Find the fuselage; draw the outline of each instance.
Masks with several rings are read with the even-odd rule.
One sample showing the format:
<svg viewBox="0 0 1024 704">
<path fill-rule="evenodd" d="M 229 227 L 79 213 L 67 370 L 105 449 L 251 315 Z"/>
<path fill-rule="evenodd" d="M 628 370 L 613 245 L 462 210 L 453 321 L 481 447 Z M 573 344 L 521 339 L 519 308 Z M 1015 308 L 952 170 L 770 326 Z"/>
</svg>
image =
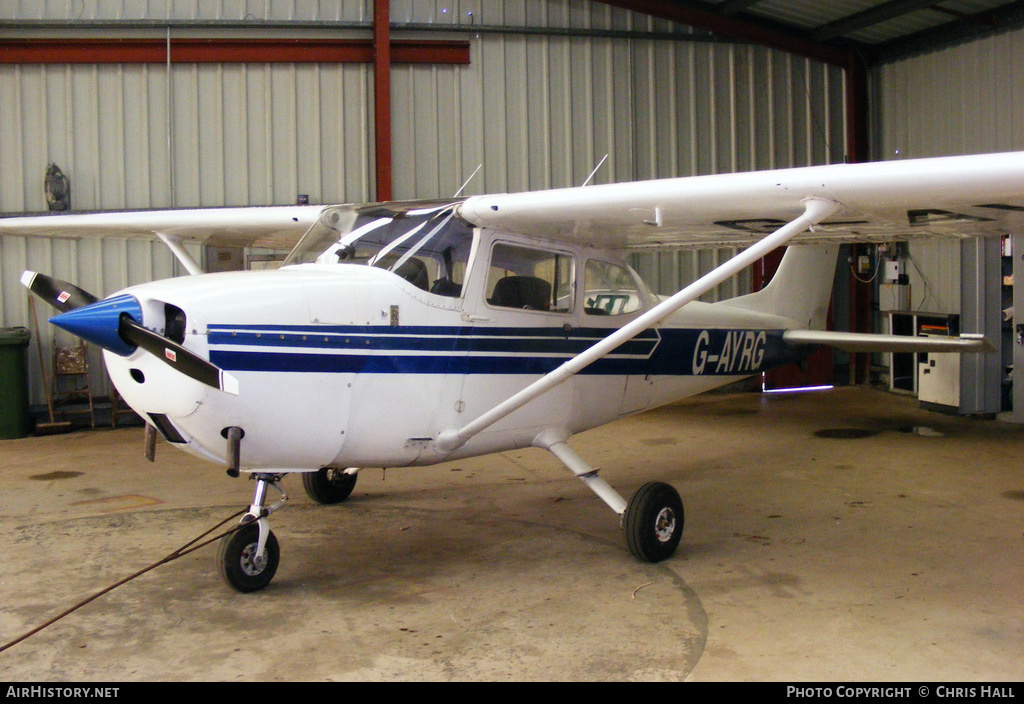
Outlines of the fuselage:
<svg viewBox="0 0 1024 704">
<path fill-rule="evenodd" d="M 120 291 L 139 300 L 146 326 L 160 329 L 162 312 L 168 305 L 185 313 L 184 345 L 238 379 L 239 393 L 233 396 L 190 379 L 140 349 L 127 356 L 104 352 L 111 379 L 126 402 L 180 447 L 219 463 L 225 462 L 227 427 L 242 428 L 241 468 L 254 471 L 306 471 L 328 466 L 410 466 L 528 446 L 540 432 L 553 428 L 572 434 L 752 375 L 796 357 L 780 338 L 793 320 L 728 306 L 695 302 L 447 454 L 437 450 L 434 441 L 443 430 L 457 429 L 625 324 L 657 302 L 632 270 L 610 253 L 477 230 L 454 265 L 451 246 L 433 264 L 425 249 L 413 250 L 428 270 L 411 273 L 405 260 L 389 268 L 328 258 L 271 271 L 198 275 L 150 283 Z"/>
</svg>

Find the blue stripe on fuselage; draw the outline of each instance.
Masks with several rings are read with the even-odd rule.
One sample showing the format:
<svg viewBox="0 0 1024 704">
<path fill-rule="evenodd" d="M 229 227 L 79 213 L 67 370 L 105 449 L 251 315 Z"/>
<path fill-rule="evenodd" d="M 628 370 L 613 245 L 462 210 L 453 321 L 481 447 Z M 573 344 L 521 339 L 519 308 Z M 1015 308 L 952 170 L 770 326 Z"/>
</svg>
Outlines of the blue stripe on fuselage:
<svg viewBox="0 0 1024 704">
<path fill-rule="evenodd" d="M 228 371 L 307 372 L 393 374 L 544 374 L 552 370 L 615 330 L 603 328 L 503 328 L 399 326 L 240 326 L 218 325 L 209 327 L 210 358 L 213 363 Z M 782 330 L 664 329 L 647 330 L 580 372 L 592 375 L 690 375 L 721 376 L 748 375 L 803 358 L 807 351 L 793 348 L 782 341 Z"/>
<path fill-rule="evenodd" d="M 561 328 L 491 328 L 483 330 L 471 328 L 340 326 L 248 326 L 242 327 L 210 326 L 209 345 L 273 348 L 308 352 L 343 350 L 347 352 L 423 352 L 549 354 L 576 355 L 610 333 L 605 329 L 573 329 L 567 332 Z M 659 339 L 657 331 L 646 331 L 616 350 L 615 354 L 649 356 Z"/>
</svg>

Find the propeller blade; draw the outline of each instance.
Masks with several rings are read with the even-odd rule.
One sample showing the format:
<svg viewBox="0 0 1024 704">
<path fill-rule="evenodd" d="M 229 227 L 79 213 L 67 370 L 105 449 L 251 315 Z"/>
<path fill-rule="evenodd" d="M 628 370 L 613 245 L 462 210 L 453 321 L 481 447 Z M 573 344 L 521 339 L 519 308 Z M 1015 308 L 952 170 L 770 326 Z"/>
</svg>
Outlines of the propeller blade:
<svg viewBox="0 0 1024 704">
<path fill-rule="evenodd" d="M 121 314 L 117 331 L 122 339 L 147 351 L 181 373 L 209 386 L 234 395 L 238 395 L 238 380 L 207 360 L 176 343 L 144 327 L 127 314 Z"/>
<path fill-rule="evenodd" d="M 50 276 L 31 271 L 25 271 L 21 278 L 21 283 L 32 292 L 47 302 L 59 311 L 64 312 L 97 302 L 98 298 L 90 293 L 72 284 Z"/>
</svg>

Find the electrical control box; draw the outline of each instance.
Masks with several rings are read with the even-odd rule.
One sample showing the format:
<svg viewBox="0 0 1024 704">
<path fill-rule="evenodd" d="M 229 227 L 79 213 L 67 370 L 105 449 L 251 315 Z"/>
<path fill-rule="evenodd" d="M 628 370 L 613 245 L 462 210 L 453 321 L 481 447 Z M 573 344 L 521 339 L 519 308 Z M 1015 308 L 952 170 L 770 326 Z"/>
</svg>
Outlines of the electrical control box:
<svg viewBox="0 0 1024 704">
<path fill-rule="evenodd" d="M 903 261 L 887 259 L 884 263 L 883 280 L 890 283 L 899 281 L 900 277 L 903 273 Z"/>
</svg>

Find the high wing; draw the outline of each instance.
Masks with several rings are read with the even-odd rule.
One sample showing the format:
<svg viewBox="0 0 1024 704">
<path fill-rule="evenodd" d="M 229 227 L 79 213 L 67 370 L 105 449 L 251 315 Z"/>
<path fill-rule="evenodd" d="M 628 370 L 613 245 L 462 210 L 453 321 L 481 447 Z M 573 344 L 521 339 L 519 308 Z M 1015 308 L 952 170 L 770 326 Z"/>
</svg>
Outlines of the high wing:
<svg viewBox="0 0 1024 704">
<path fill-rule="evenodd" d="M 166 210 L 54 214 L 0 218 L 0 234 L 77 238 L 82 237 L 118 237 L 151 239 L 162 236 L 176 240 L 191 240 L 213 245 L 289 249 L 316 222 L 325 207 L 321 206 L 274 206 L 270 207 L 239 207 Z"/>
<path fill-rule="evenodd" d="M 606 248 L 693 247 L 741 246 L 754 242 L 801 215 L 805 199 L 812 197 L 838 203 L 840 208 L 812 230 L 796 236 L 793 243 L 816 243 L 826 241 L 897 241 L 922 237 L 968 237 L 1003 234 L 1024 224 L 1024 152 L 823 166 L 783 170 L 691 177 L 512 194 L 472 196 L 460 208 L 461 216 L 475 225 Z"/>
</svg>

